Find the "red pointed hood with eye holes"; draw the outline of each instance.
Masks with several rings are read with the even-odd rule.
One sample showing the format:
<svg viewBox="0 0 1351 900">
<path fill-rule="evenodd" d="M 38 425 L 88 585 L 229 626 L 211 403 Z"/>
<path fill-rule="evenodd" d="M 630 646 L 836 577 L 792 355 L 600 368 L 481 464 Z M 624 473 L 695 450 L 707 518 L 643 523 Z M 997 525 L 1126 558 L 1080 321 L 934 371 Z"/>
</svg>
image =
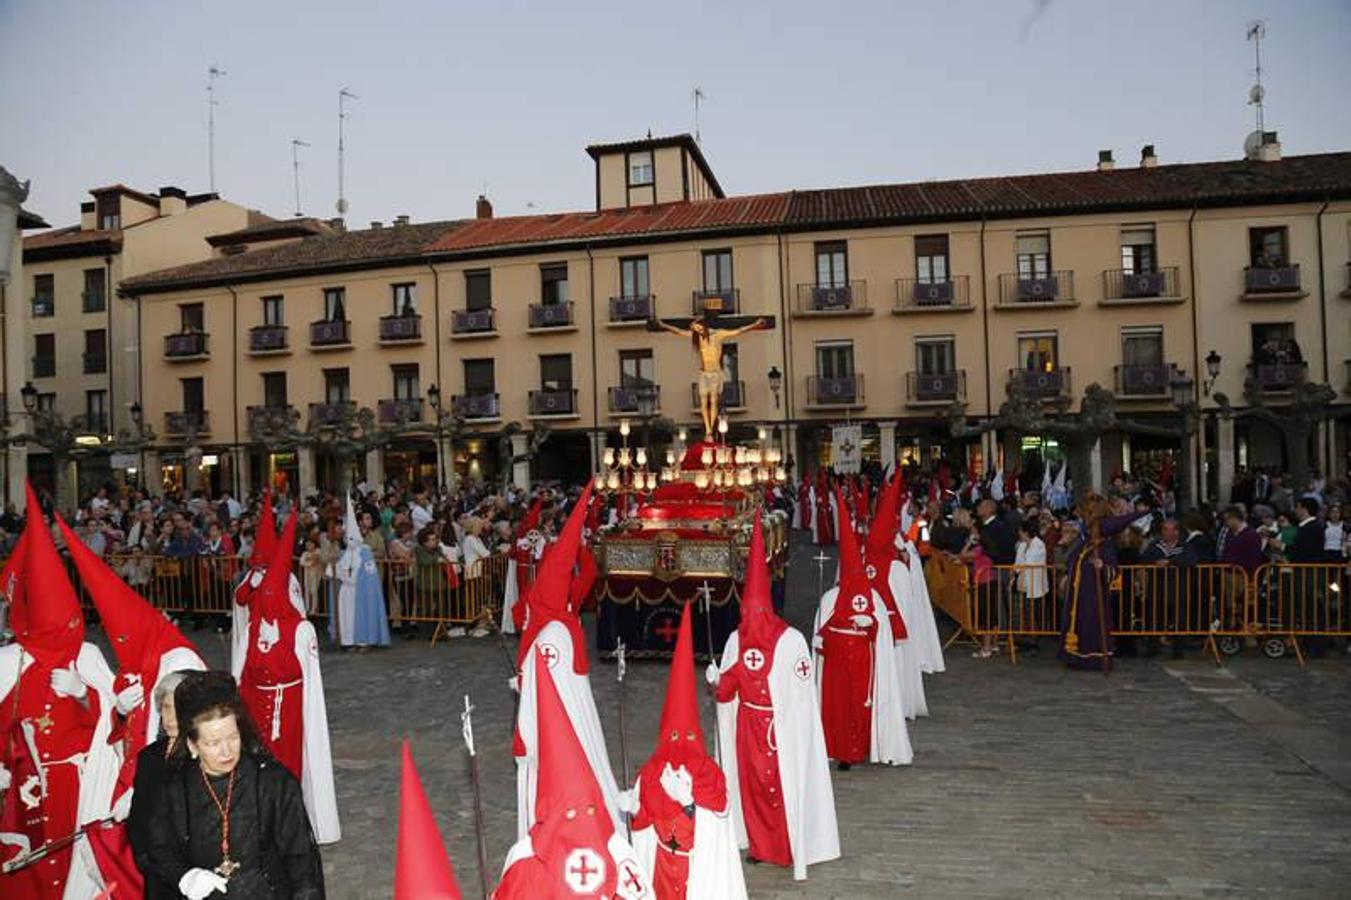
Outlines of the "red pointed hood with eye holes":
<svg viewBox="0 0 1351 900">
<path fill-rule="evenodd" d="M 893 631 L 893 640 L 907 639 L 908 633 L 897 603 L 890 586 L 889 575 L 892 562 L 896 559 L 895 539 L 899 529 L 900 477 L 899 470 L 886 483 L 877 504 L 872 523 L 864 545 L 865 572 L 872 586 L 883 599 Z"/>
<path fill-rule="evenodd" d="M 602 792 L 559 694 L 546 660 L 537 655 L 535 668 L 539 765 L 534 817 L 530 832 L 534 855 L 547 863 L 562 862 L 573 849 L 589 848 L 608 860 L 608 843 L 615 827 L 605 804 Z M 613 886 L 615 873 L 611 870 L 606 881 Z"/>
<path fill-rule="evenodd" d="M 526 598 L 526 622 L 517 659 L 518 670 L 522 669 L 525 660 L 541 630 L 551 621 L 559 621 L 567 627 L 573 639 L 574 671 L 581 676 L 589 672 L 585 636 L 581 627 L 579 613 L 571 594 L 574 567 L 577 561 L 582 539 L 582 532 L 594 488 L 589 482 L 571 512 L 558 539 L 545 553 Z"/>
<path fill-rule="evenodd" d="M 395 881 L 393 894 L 394 900 L 461 900 L 462 896 L 440 832 L 412 757 L 409 741 L 405 738 L 402 747 L 399 825 L 396 847 Z"/>
<path fill-rule="evenodd" d="M 751 647 L 759 649 L 766 658 L 770 658 L 780 637 L 788 626 L 786 622 L 774 612 L 770 586 L 770 574 L 765 548 L 761 513 L 757 510 L 748 554 L 745 581 L 741 598 L 738 638 L 739 647 L 742 652 Z"/>
<path fill-rule="evenodd" d="M 83 586 L 93 601 L 118 662 L 119 674 L 139 675 L 148 692 L 156 684 L 162 655 L 174 649 L 184 648 L 196 653 L 196 649 L 164 615 L 127 584 L 86 546 L 59 515 L 57 519 L 65 539 L 66 544 Z"/>
<path fill-rule="evenodd" d="M 543 499 L 537 497 L 532 503 L 527 512 L 518 525 L 516 532 L 516 536 L 518 540 L 525 538 L 531 530 L 537 530 L 542 508 Z"/>
<path fill-rule="evenodd" d="M 256 642 L 257 636 L 255 632 L 259 623 L 265 620 L 276 622 L 298 622 L 304 618 L 290 599 L 291 566 L 298 515 L 293 514 L 288 517 L 282 533 L 266 563 L 266 572 L 251 601 L 250 626 L 251 636 L 250 647 Z"/>
<path fill-rule="evenodd" d="M 64 667 L 74 662 L 84 641 L 84 614 L 30 483 L 27 487 L 27 500 L 23 560 L 17 565 L 23 579 L 21 601 L 11 609 L 11 624 L 18 642 L 29 655 L 46 668 Z"/>
<path fill-rule="evenodd" d="M 839 543 L 839 590 L 829 624 L 841 628 L 854 628 L 851 619 L 857 614 L 871 615 L 873 610 L 871 598 L 871 585 L 867 577 L 856 536 L 852 528 L 840 528 Z M 864 598 L 864 604 L 861 609 L 855 606 L 855 599 Z M 843 499 L 836 487 L 837 499 L 843 508 Z"/>
<path fill-rule="evenodd" d="M 277 533 L 271 491 L 264 490 L 262 508 L 255 529 L 253 549 L 249 561 L 251 567 L 265 566 L 271 561 L 277 541 Z"/>
</svg>

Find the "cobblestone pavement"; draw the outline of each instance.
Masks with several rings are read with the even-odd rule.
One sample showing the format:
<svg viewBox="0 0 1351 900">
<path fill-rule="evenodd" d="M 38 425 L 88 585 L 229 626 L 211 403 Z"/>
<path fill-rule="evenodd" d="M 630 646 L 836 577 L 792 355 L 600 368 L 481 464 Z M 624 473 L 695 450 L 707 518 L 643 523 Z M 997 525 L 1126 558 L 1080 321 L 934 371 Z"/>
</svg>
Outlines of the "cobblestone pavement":
<svg viewBox="0 0 1351 900">
<path fill-rule="evenodd" d="M 931 717 L 911 727 L 916 762 L 906 769 L 857 768 L 834 779 L 845 858 L 810 870 L 809 881 L 796 885 L 786 871 L 760 866 L 746 869 L 752 897 L 1085 897 L 1346 896 L 1351 875 L 1351 739 L 1351 663 L 1338 652 L 1302 671 L 1292 659 L 1269 661 L 1249 653 L 1220 671 L 1206 660 L 1123 660 L 1110 677 L 1067 672 L 1055 663 L 1049 643 L 1038 658 L 977 662 L 959 645 L 949 651 L 947 673 L 926 679 Z M 323 853 L 331 899 L 390 897 L 397 821 L 398 741 L 408 735 L 466 896 L 477 895 L 472 796 L 458 722 L 464 694 L 472 695 L 485 796 L 489 866 L 495 876 L 515 833 L 514 765 L 509 751 L 512 704 L 502 647 L 495 638 L 463 638 L 429 649 L 425 640 L 367 654 L 328 652 L 323 660 L 344 839 Z M 652 748 L 666 672 L 660 663 L 630 666 L 628 736 L 634 769 Z M 794 547 L 787 616 L 798 625 L 810 620 L 817 578 L 812 548 L 804 542 Z M 595 662 L 591 676 L 618 774 L 617 688 L 612 665 Z M 226 641 L 209 631 L 190 632 L 215 666 L 227 659 Z"/>
</svg>

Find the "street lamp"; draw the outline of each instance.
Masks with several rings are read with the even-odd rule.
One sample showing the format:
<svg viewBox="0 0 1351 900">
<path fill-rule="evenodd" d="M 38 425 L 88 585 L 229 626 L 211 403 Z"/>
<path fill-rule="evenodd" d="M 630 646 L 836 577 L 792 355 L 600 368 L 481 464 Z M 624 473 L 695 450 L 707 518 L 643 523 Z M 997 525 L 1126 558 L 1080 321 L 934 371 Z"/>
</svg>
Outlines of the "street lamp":
<svg viewBox="0 0 1351 900">
<path fill-rule="evenodd" d="M 1174 374 L 1170 382 L 1173 403 L 1181 415 L 1180 427 L 1181 445 L 1181 473 L 1177 503 L 1178 511 L 1184 510 L 1192 501 L 1192 484 L 1191 439 L 1196 427 L 1197 406 L 1193 398 L 1194 381 L 1184 373 L 1179 371 Z M 1216 357 L 1216 368 L 1218 368 L 1218 357 Z M 1206 363 L 1209 367 L 1209 356 Z"/>
<path fill-rule="evenodd" d="M 780 408 L 780 396 L 783 380 L 783 375 L 776 366 L 772 366 L 768 373 L 769 386 L 774 398 L 776 409 Z"/>
<path fill-rule="evenodd" d="M 1214 384 L 1220 374 L 1222 358 L 1216 351 L 1212 349 L 1205 358 L 1207 376 L 1203 384 L 1205 395 L 1209 395 Z"/>
<path fill-rule="evenodd" d="M 24 384 L 20 391 L 24 408 L 27 413 L 31 415 L 36 411 L 38 402 L 38 391 L 31 381 Z"/>
</svg>

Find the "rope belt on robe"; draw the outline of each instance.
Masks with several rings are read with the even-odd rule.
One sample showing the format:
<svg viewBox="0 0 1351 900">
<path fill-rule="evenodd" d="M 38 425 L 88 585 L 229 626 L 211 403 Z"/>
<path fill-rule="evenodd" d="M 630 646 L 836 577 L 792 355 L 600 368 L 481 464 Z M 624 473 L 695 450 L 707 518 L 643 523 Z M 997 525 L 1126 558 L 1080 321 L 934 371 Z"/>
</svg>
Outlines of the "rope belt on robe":
<svg viewBox="0 0 1351 900">
<path fill-rule="evenodd" d="M 272 720 L 270 740 L 275 741 L 280 739 L 281 715 L 284 693 L 287 689 L 304 684 L 302 679 L 297 679 L 290 682 L 274 685 L 256 685 L 258 690 L 271 692 L 273 696 L 272 705 Z"/>
<path fill-rule="evenodd" d="M 761 705 L 742 700 L 742 704 L 748 708 L 760 712 L 770 713 L 771 716 L 766 727 L 766 744 L 772 752 L 777 752 L 777 747 L 776 736 L 774 728 L 774 722 L 772 717 L 773 707 Z"/>
<path fill-rule="evenodd" d="M 36 763 L 37 773 L 41 793 L 43 797 L 47 797 L 48 789 L 46 770 L 59 765 L 67 764 L 74 765 L 82 776 L 87 753 L 79 752 L 60 760 L 51 760 L 43 759 L 37 748 L 35 730 L 31 720 L 24 719 L 21 723 L 21 732 L 31 759 Z"/>
</svg>

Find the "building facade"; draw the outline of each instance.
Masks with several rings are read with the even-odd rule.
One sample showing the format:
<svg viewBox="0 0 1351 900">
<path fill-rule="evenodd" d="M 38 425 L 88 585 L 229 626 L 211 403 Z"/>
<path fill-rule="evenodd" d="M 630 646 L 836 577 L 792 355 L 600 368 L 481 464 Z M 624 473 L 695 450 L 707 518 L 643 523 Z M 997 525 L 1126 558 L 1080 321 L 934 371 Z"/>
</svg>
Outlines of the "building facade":
<svg viewBox="0 0 1351 900">
<path fill-rule="evenodd" d="M 85 434 L 70 467 L 79 469 L 80 489 L 87 490 L 112 476 L 111 455 L 97 451 L 121 431 L 135 433 L 137 424 L 130 413 L 139 396 L 140 365 L 136 305 L 117 297 L 121 281 L 141 274 L 213 256 L 207 236 L 237 230 L 267 217 L 211 194 L 191 195 L 176 187 L 164 187 L 152 195 L 119 184 L 92 190 L 93 200 L 81 204 L 80 224 L 35 234 L 23 242 L 24 273 L 21 298 L 26 314 L 23 382 L 33 385 L 38 409 L 57 411 L 64 421 L 76 420 Z M 35 445 L 29 448 L 29 469 L 36 482 L 53 486 L 53 455 Z M 62 472 L 59 477 L 74 478 L 75 472 Z"/>
<path fill-rule="evenodd" d="M 688 342 L 650 327 L 654 316 L 684 324 L 692 315 L 717 313 L 718 327 L 765 319 L 766 327 L 727 342 L 723 401 L 734 430 L 770 429 L 802 472 L 830 462 L 833 424 L 862 424 L 865 456 L 884 462 L 978 453 L 982 465 L 1002 465 L 997 433 L 970 442 L 953 439 L 950 423 L 954 402 L 974 424 L 998 415 L 1011 384 L 1073 415 L 1090 383 L 1112 390 L 1118 413 L 1146 427 L 1106 433 L 1093 451 L 1095 481 L 1169 457 L 1173 466 L 1190 465 L 1207 496 L 1224 495 L 1238 467 L 1285 464 L 1280 430 L 1244 414 L 1248 381 L 1262 402 L 1278 410 L 1300 379 L 1330 385 L 1346 409 L 1351 338 L 1351 152 L 1285 158 L 1270 134 L 1259 159 L 1163 166 L 1146 147 L 1137 166 L 1116 168 L 1106 153 L 1096 169 L 1077 172 L 726 197 L 696 143 L 687 136 L 594 146 L 596 210 L 498 219 L 482 197 L 472 219 L 349 230 L 314 222 L 300 233 L 123 282 L 122 292 L 140 309 L 141 403 L 165 439 L 154 450 L 169 469 L 200 454 L 218 465 L 207 477 L 239 489 L 264 481 L 331 485 L 331 467 L 354 467 L 367 478 L 490 477 L 522 462 L 532 427 L 549 431 L 532 464 L 536 477 L 583 477 L 624 418 L 653 425 L 645 440 L 658 448 L 676 427 L 696 427 L 694 355 Z M 1346 471 L 1347 425 L 1322 421 L 1308 449 L 1321 472 Z M 1185 372 L 1201 424 L 1188 443 L 1166 433 L 1180 420 L 1172 386 Z M 200 353 L 169 353 L 199 323 Z M 1021 449 L 1056 455 L 1054 443 L 1029 434 Z"/>
</svg>

